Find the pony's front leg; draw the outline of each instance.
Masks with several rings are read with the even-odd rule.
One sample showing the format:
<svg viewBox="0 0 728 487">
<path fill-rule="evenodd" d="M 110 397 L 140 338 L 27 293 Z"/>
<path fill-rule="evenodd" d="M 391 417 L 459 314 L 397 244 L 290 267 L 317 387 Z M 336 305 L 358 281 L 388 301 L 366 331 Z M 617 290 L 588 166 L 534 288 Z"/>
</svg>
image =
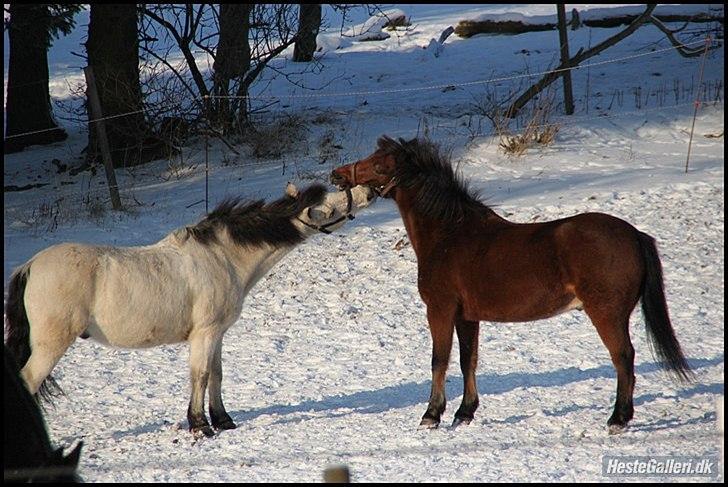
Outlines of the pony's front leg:
<svg viewBox="0 0 728 487">
<path fill-rule="evenodd" d="M 201 433 L 207 436 L 214 436 L 214 431 L 210 426 L 204 412 L 204 399 L 210 373 L 210 367 L 214 353 L 216 341 L 207 331 L 197 332 L 193 331 L 188 339 L 190 347 L 191 395 L 187 413 L 189 428 L 194 434 Z"/>
<path fill-rule="evenodd" d="M 221 395 L 222 369 L 221 357 L 222 341 L 222 336 L 215 347 L 212 363 L 211 372 L 209 383 L 209 408 L 210 416 L 213 427 L 220 429 L 235 429 L 236 425 L 225 409 Z"/>
<path fill-rule="evenodd" d="M 428 305 L 427 316 L 433 342 L 432 361 L 432 381 L 431 392 L 428 407 L 420 423 L 420 429 L 431 429 L 439 426 L 441 416 L 446 406 L 445 381 L 452 345 L 454 326 L 453 313 L 444 313 Z"/>
</svg>

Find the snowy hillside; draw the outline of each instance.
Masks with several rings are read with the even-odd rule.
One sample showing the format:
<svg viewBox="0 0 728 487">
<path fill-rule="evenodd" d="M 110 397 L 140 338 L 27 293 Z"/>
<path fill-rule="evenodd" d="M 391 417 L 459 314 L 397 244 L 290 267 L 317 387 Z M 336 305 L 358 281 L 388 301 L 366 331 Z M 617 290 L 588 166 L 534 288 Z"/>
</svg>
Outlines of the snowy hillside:
<svg viewBox="0 0 728 487">
<path fill-rule="evenodd" d="M 664 269 L 667 299 L 677 336 L 698 378 L 684 387 L 670 381 L 650 353 L 641 311 L 633 312 L 630 329 L 636 353 L 635 417 L 625 434 L 609 436 L 605 425 L 615 400 L 616 376 L 607 351 L 585 314 L 577 311 L 533 323 L 482 323 L 477 379 L 481 402 L 472 425 L 455 430 L 417 431 L 430 391 L 431 338 L 416 283 L 417 264 L 395 205 L 381 199 L 335 234 L 314 236 L 288 255 L 250 294 L 238 322 L 226 333 L 223 349 L 223 397 L 237 429 L 195 441 L 187 430 L 186 411 L 190 388 L 186 344 L 143 350 L 108 349 L 88 340 L 77 340 L 53 372 L 67 396 L 45 415 L 50 435 L 57 446 L 84 440 L 79 473 L 86 481 L 271 482 L 320 481 L 327 465 L 348 464 L 354 481 L 383 482 L 602 481 L 602 455 L 720 455 L 720 437 L 716 428 L 716 401 L 724 395 L 724 47 L 709 52 L 705 62 L 705 94 L 696 119 L 689 171 L 684 173 L 701 59 L 680 57 L 658 29 L 649 24 L 572 73 L 577 112 L 569 118 L 559 105 L 551 118 L 560 128 L 552 145 L 529 149 L 523 157 L 505 156 L 482 108 L 488 95 L 521 91 L 559 61 L 556 31 L 504 36 L 449 37 L 437 58 L 425 47 L 451 24 L 485 15 L 553 16 L 552 5 L 390 5 L 409 16 L 411 25 L 390 32 L 386 40 L 361 42 L 342 36 L 334 12 L 326 11 L 331 28 L 318 37 L 324 49 L 320 73 L 301 74 L 302 89 L 269 71 L 252 92 L 281 99 L 271 116 L 296 116 L 306 128 L 292 151 L 278 159 L 255 159 L 246 145 L 237 156 L 215 139 L 209 154 L 210 208 L 227 196 L 275 198 L 283 194 L 287 180 L 300 185 L 326 180 L 332 168 L 370 154 L 381 134 L 407 138 L 425 134 L 451 152 L 460 171 L 500 215 L 517 222 L 545 221 L 594 210 L 621 217 L 656 238 Z M 4 284 L 14 268 L 48 245 L 66 241 L 145 246 L 204 216 L 205 153 L 201 139 L 186 146 L 182 158 L 116 172 L 127 212 L 113 214 L 102 174 L 57 172 L 58 164 L 77 165 L 87 137 L 84 127 L 64 120 L 69 140 L 4 156 Z M 84 78 L 70 52 L 80 50 L 88 18 L 49 51 L 53 97 L 69 101 L 68 86 Z M 450 423 L 463 395 L 458 348 L 454 345 L 446 387 L 448 402 L 442 425 Z M 619 29 L 581 29 L 569 32 L 571 53 L 614 35 Z M 293 70 L 290 49 L 277 61 L 276 68 Z M 351 30 L 368 22 L 365 12 L 358 12 Z M 41 185 L 23 192 L 7 188 Z M 322 164 L 322 146 L 331 152 Z"/>
</svg>

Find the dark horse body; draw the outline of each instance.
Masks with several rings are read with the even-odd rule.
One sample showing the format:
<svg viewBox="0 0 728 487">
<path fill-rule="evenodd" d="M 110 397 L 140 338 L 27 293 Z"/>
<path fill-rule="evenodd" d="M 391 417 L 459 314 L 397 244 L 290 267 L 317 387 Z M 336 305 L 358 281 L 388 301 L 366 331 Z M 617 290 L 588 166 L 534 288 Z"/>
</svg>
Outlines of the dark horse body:
<svg viewBox="0 0 728 487">
<path fill-rule="evenodd" d="M 611 432 L 621 431 L 633 417 L 634 353 L 628 329 L 630 315 L 640 299 L 650 338 L 659 357 L 667 369 L 683 380 L 691 373 L 671 326 L 664 295 L 661 266 L 654 239 L 621 219 L 601 213 L 586 213 L 550 222 L 523 224 L 507 221 L 481 202 L 454 172 L 448 159 L 431 143 L 415 139 L 407 141 L 381 137 L 376 152 L 363 160 L 334 170 L 331 181 L 342 186 L 369 185 L 386 197 L 393 198 L 399 210 L 418 261 L 418 289 L 427 309 L 427 316 L 433 341 L 431 397 L 421 427 L 437 427 L 445 407 L 444 385 L 454 332 L 458 333 L 461 366 L 464 378 L 464 396 L 453 425 L 470 422 L 478 405 L 475 372 L 477 364 L 479 321 L 518 322 L 548 318 L 573 309 L 583 309 L 590 318 L 610 354 L 618 375 L 617 397 L 614 411 L 608 422 Z"/>
</svg>

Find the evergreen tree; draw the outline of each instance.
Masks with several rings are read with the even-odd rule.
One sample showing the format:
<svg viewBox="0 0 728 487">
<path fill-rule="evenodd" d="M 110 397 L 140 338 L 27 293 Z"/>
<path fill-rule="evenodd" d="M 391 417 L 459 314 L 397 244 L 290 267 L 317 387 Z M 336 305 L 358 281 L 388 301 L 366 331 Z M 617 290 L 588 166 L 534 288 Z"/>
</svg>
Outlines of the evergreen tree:
<svg viewBox="0 0 728 487">
<path fill-rule="evenodd" d="M 48 144 L 66 139 L 67 133 L 59 127 L 53 117 L 49 91 L 49 76 L 47 54 L 54 38 L 68 34 L 74 27 L 73 15 L 83 8 L 77 4 L 14 4 L 9 5 L 9 17 L 5 22 L 5 28 L 8 32 L 9 42 L 9 57 L 6 108 L 6 118 L 4 152 L 15 152 L 33 144 Z"/>
</svg>

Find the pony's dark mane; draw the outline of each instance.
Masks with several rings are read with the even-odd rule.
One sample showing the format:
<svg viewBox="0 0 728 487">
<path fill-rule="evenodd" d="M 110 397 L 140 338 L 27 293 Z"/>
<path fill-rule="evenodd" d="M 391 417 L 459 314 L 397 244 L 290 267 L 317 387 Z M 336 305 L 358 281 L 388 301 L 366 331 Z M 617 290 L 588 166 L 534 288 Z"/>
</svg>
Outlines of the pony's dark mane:
<svg viewBox="0 0 728 487">
<path fill-rule="evenodd" d="M 301 213 L 306 207 L 318 205 L 323 201 L 326 191 L 324 185 L 314 184 L 305 189 L 296 198 L 289 195 L 267 204 L 262 200 L 243 202 L 237 197 L 224 199 L 215 209 L 196 225 L 187 227 L 187 232 L 200 243 L 207 245 L 218 241 L 217 231 L 225 227 L 233 241 L 241 246 L 258 245 L 264 243 L 274 246 L 294 245 L 304 240 L 304 236 L 291 220 Z"/>
<path fill-rule="evenodd" d="M 449 156 L 442 153 L 439 146 L 427 140 L 415 138 L 407 142 L 403 139 L 395 140 L 385 136 L 378 138 L 378 148 L 386 153 L 395 157 L 396 163 L 396 176 L 399 186 L 406 188 L 416 188 L 416 206 L 422 216 L 452 223 L 463 223 L 470 217 L 493 212 L 480 199 L 480 195 L 469 188 L 467 183 L 454 170 Z"/>
</svg>

